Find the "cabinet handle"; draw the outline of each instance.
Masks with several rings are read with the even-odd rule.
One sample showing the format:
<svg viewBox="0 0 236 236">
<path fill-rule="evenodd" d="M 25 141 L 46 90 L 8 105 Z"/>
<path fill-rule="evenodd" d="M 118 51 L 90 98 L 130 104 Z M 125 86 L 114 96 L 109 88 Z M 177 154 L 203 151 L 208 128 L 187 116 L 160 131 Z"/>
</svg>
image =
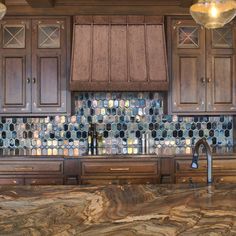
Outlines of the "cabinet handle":
<svg viewBox="0 0 236 236">
<path fill-rule="evenodd" d="M 36 182 L 36 180 L 34 180 L 30 183 L 35 184 Z"/>
<path fill-rule="evenodd" d="M 15 180 L 11 181 L 15 184 L 18 182 Z"/>
<path fill-rule="evenodd" d="M 35 76 L 32 80 L 34 84 L 36 83 L 36 79 Z"/>
<path fill-rule="evenodd" d="M 27 78 L 27 82 L 29 85 L 30 81 L 30 78 Z"/>
<path fill-rule="evenodd" d="M 31 171 L 35 168 L 31 167 L 17 167 L 13 169 L 16 171 Z"/>
<path fill-rule="evenodd" d="M 129 168 L 110 168 L 110 171 L 129 171 L 131 169 Z"/>
</svg>

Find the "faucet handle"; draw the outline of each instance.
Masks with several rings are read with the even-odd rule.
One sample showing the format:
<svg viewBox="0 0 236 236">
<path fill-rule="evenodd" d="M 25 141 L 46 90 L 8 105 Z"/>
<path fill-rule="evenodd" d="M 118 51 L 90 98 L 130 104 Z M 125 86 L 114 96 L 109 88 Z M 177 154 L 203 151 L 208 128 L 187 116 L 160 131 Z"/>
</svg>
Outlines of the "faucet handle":
<svg viewBox="0 0 236 236">
<path fill-rule="evenodd" d="M 192 162 L 191 167 L 191 168 L 196 169 L 198 168 L 198 163 L 194 162 Z"/>
<path fill-rule="evenodd" d="M 198 168 L 198 154 L 194 153 L 193 156 L 191 166 L 191 168 L 196 169 Z"/>
</svg>

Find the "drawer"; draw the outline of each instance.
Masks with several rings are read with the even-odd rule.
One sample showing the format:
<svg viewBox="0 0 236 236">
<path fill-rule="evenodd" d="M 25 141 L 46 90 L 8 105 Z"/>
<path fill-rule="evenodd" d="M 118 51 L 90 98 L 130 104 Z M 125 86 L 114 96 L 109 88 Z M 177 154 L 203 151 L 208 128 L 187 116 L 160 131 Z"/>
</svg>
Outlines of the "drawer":
<svg viewBox="0 0 236 236">
<path fill-rule="evenodd" d="M 0 178 L 0 185 L 23 185 L 24 183 L 24 179 L 22 178 L 9 178 L 3 177 L 5 178 Z"/>
<path fill-rule="evenodd" d="M 26 178 L 25 181 L 25 185 L 62 185 L 63 183 L 63 178 L 41 178 L 35 177 L 37 178 Z"/>
<path fill-rule="evenodd" d="M 114 176 L 121 175 L 157 175 L 158 173 L 158 167 L 157 162 L 134 162 L 136 161 L 131 162 L 119 161 L 107 161 L 97 162 L 93 161 L 95 162 L 82 162 L 82 176 L 106 175 Z"/>
<path fill-rule="evenodd" d="M 236 176 L 215 176 L 214 178 L 214 182 L 217 183 L 236 183 Z"/>
<path fill-rule="evenodd" d="M 180 184 L 187 183 L 185 184 L 194 183 L 207 183 L 207 178 L 208 177 L 204 176 L 198 175 L 200 176 L 177 176 L 176 179 L 176 184 Z"/>
<path fill-rule="evenodd" d="M 118 184 L 122 185 L 123 184 L 157 184 L 158 182 L 157 178 L 143 178 L 137 177 L 139 178 L 121 179 L 117 179 L 119 178 L 113 179 L 98 179 L 93 178 L 89 179 L 83 179 L 81 180 L 81 184 L 99 185 L 103 185 Z"/>
<path fill-rule="evenodd" d="M 176 172 L 181 172 L 185 171 L 186 172 L 194 172 L 198 171 L 199 172 L 204 171 L 204 173 L 207 169 L 207 160 L 199 160 L 198 165 L 199 163 L 199 165 L 198 169 L 193 169 L 191 168 L 191 164 L 192 160 L 176 160 Z M 234 160 L 223 160 L 225 159 L 218 160 L 214 160 L 213 158 L 213 170 L 218 171 L 236 171 L 236 159 Z"/>
<path fill-rule="evenodd" d="M 0 173 L 7 173 L 22 174 L 42 173 L 45 172 L 52 174 L 62 174 L 63 172 L 63 162 L 61 161 L 14 161 L 1 161 L 0 169 Z"/>
</svg>

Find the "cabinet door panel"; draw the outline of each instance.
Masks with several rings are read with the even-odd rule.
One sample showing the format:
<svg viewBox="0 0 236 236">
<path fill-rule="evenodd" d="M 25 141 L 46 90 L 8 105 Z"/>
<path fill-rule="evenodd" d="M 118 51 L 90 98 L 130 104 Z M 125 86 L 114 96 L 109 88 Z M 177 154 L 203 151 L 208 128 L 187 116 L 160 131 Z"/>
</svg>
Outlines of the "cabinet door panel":
<svg viewBox="0 0 236 236">
<path fill-rule="evenodd" d="M 0 36 L 2 40 L 0 50 L 0 111 L 1 115 L 9 114 L 22 113 L 27 113 L 31 111 L 31 87 L 30 83 L 31 61 L 30 51 L 31 45 L 31 40 L 30 21 L 25 21 L 13 20 L 7 19 L 2 22 L 2 26 Z M 28 39 L 26 43 L 26 38 Z"/>
<path fill-rule="evenodd" d="M 205 111 L 205 87 L 201 80 L 203 78 L 201 75 L 199 66 L 201 63 L 201 56 L 184 55 L 174 56 L 174 73 L 173 80 L 174 78 L 172 89 L 172 104 L 174 112 L 196 112 Z"/>
<path fill-rule="evenodd" d="M 214 55 L 210 56 L 209 67 L 209 71 L 208 94 L 208 110 L 211 111 L 232 112 L 236 110 L 236 106 L 235 91 L 236 93 L 235 85 L 236 87 L 235 78 L 235 60 L 233 55 Z"/>
<path fill-rule="evenodd" d="M 205 50 L 205 33 L 193 20 L 185 19 L 170 19 L 169 24 L 169 32 L 171 35 L 171 40 L 169 43 L 172 49 L 170 52 L 172 56 L 171 64 L 172 66 L 171 75 L 172 79 L 171 98 L 171 106 L 172 112 L 181 114 L 205 112 L 205 96 L 206 92 L 205 79 L 205 58 L 204 54 Z"/>
<path fill-rule="evenodd" d="M 67 86 L 66 77 L 67 77 L 66 52 L 66 42 L 65 21 L 61 20 L 52 20 L 40 20 L 42 21 L 34 20 L 33 23 L 33 31 L 32 38 L 33 36 L 32 55 L 32 113 L 66 113 Z"/>
<path fill-rule="evenodd" d="M 235 54 L 234 50 L 236 45 L 235 40 L 236 32 L 233 31 L 233 24 L 229 24 L 224 27 L 219 29 L 215 29 L 211 31 L 207 31 L 207 36 L 206 41 L 207 45 L 206 49 L 207 61 L 207 100 L 207 110 L 213 112 L 235 112 L 236 108 L 236 99 L 235 92 L 236 92 L 235 85 L 236 87 L 235 79 L 236 75 L 235 74 Z"/>
<path fill-rule="evenodd" d="M 5 56 L 1 56 L 3 61 L 2 80 L 2 86 L 1 90 L 2 98 L 0 111 L 4 113 L 10 113 L 14 112 L 21 113 L 28 112 L 31 110 L 30 103 L 30 86 L 27 82 L 26 75 L 26 60 L 25 56 L 19 57 L 21 56 Z"/>
</svg>

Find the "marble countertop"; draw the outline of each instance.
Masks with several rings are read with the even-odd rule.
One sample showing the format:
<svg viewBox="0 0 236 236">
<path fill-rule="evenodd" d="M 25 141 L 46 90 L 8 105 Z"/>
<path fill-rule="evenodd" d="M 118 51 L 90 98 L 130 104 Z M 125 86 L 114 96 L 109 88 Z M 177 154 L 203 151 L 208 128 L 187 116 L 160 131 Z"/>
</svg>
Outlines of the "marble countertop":
<svg viewBox="0 0 236 236">
<path fill-rule="evenodd" d="M 20 236 L 24 235 L 49 236 L 55 235 L 66 236 L 74 235 L 87 236 L 128 236 L 179 235 L 183 236 L 188 235 L 236 235 L 236 185 L 195 186 L 181 185 L 111 185 L 107 186 L 89 186 L 85 187 L 81 186 L 0 186 L 0 235 L 9 235 Z"/>
</svg>

